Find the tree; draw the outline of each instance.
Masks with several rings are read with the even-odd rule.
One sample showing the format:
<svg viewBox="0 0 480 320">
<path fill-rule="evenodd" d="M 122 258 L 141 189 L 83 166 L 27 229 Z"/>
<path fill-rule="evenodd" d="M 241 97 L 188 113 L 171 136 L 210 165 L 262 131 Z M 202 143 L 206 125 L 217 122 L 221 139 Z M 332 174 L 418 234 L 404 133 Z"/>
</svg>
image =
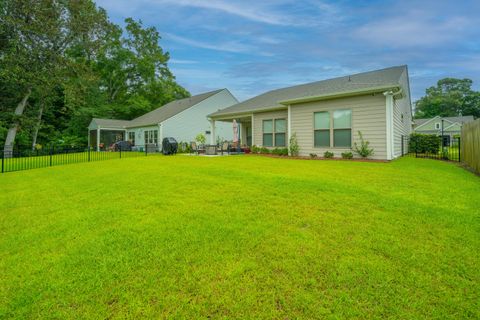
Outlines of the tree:
<svg viewBox="0 0 480 320">
<path fill-rule="evenodd" d="M 0 4 L 0 143 L 5 142 L 5 149 L 11 148 L 13 143 L 31 144 L 61 141 L 86 141 L 88 124 L 92 117 L 105 117 L 121 119 L 131 119 L 173 100 L 189 96 L 188 92 L 178 84 L 168 67 L 169 54 L 159 46 L 160 35 L 155 28 L 144 27 L 141 22 L 128 18 L 124 29 L 110 22 L 105 11 L 90 0 L 63 1 L 3 0 Z"/>
<path fill-rule="evenodd" d="M 472 80 L 466 79 L 445 78 L 438 81 L 436 86 L 428 88 L 426 91 L 426 95 L 418 100 L 415 105 L 415 118 L 429 118 L 437 116 L 447 117 L 450 116 L 462 116 L 472 115 L 477 118 L 480 117 L 480 93 L 471 89 L 472 84 Z"/>
</svg>

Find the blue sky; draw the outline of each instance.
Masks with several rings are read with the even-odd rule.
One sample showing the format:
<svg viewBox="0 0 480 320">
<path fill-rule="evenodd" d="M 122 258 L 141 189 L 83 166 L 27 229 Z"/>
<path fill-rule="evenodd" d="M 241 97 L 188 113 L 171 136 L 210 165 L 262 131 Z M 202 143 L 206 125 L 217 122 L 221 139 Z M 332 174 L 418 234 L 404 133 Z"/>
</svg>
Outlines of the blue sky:
<svg viewBox="0 0 480 320">
<path fill-rule="evenodd" d="M 162 36 L 160 45 L 171 54 L 170 66 L 179 83 L 195 94 L 214 89 L 227 87 L 240 101 L 268 90 L 396 65 L 408 64 L 410 75 L 412 94 L 414 100 L 422 96 L 427 88 L 443 77 L 471 78 L 476 90 L 480 85 L 480 0 L 432 1 L 373 1 L 255 0 L 234 1 L 220 0 L 98 0 L 97 4 L 106 9 L 112 21 L 121 24 L 126 16 L 142 20 L 146 26 L 155 26 Z"/>
</svg>

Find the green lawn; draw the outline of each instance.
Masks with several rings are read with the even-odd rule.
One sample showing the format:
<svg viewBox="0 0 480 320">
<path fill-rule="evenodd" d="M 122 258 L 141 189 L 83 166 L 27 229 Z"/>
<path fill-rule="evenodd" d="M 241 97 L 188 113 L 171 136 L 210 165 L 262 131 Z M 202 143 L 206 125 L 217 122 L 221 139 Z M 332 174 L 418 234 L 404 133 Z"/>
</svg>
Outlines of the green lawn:
<svg viewBox="0 0 480 320">
<path fill-rule="evenodd" d="M 0 318 L 104 319 L 109 318 L 245 318 L 249 319 L 378 318 L 406 319 L 423 318 L 480 318 L 480 178 L 452 164 L 433 160 L 405 158 L 389 163 L 293 160 L 251 156 L 237 156 L 210 158 L 178 155 L 173 157 L 145 157 L 68 165 L 0 175 Z"/>
</svg>

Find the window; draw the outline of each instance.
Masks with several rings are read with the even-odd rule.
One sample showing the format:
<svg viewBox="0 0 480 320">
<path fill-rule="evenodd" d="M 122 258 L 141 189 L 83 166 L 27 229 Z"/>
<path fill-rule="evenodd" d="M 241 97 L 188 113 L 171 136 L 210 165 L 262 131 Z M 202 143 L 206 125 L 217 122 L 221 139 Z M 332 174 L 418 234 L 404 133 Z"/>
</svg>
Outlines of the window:
<svg viewBox="0 0 480 320">
<path fill-rule="evenodd" d="M 440 129 L 440 123 L 435 123 L 435 129 Z"/>
<path fill-rule="evenodd" d="M 285 147 L 286 145 L 286 120 L 284 119 L 275 119 L 275 128 L 274 126 L 275 135 L 274 142 L 275 146 L 280 147 Z"/>
<path fill-rule="evenodd" d="M 157 144 L 158 140 L 158 130 L 147 130 L 145 131 L 144 132 L 144 136 L 145 144 Z"/>
<path fill-rule="evenodd" d="M 314 113 L 314 147 L 331 147 L 331 139 L 333 136 L 333 147 L 351 147 L 351 110 L 336 110 L 332 112 L 327 111 Z M 331 125 L 333 121 L 333 126 Z"/>
<path fill-rule="evenodd" d="M 333 129 L 334 147 L 351 147 L 351 110 L 337 110 L 333 112 Z"/>
<path fill-rule="evenodd" d="M 131 144 L 132 145 L 134 146 L 135 144 L 135 132 L 128 132 L 128 140 Z"/>
<path fill-rule="evenodd" d="M 269 147 L 273 146 L 273 120 L 263 120 L 263 146 Z"/>
<path fill-rule="evenodd" d="M 314 147 L 330 147 L 330 116 L 329 112 L 318 112 L 314 114 Z"/>
</svg>

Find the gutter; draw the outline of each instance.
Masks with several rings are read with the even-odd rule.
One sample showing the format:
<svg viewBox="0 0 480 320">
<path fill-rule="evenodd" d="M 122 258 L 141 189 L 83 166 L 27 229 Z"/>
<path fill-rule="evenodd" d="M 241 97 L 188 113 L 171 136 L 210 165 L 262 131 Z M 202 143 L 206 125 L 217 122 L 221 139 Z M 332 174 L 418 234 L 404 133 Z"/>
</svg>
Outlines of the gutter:
<svg viewBox="0 0 480 320">
<path fill-rule="evenodd" d="M 399 85 L 391 85 L 387 86 L 383 86 L 375 87 L 367 89 L 361 89 L 344 92 L 335 93 L 331 94 L 327 94 L 298 98 L 279 101 L 280 104 L 286 105 L 300 103 L 316 101 L 342 97 L 356 96 L 357 95 L 363 93 L 363 94 L 376 93 L 397 88 L 400 88 L 400 92 L 402 91 Z"/>
</svg>

